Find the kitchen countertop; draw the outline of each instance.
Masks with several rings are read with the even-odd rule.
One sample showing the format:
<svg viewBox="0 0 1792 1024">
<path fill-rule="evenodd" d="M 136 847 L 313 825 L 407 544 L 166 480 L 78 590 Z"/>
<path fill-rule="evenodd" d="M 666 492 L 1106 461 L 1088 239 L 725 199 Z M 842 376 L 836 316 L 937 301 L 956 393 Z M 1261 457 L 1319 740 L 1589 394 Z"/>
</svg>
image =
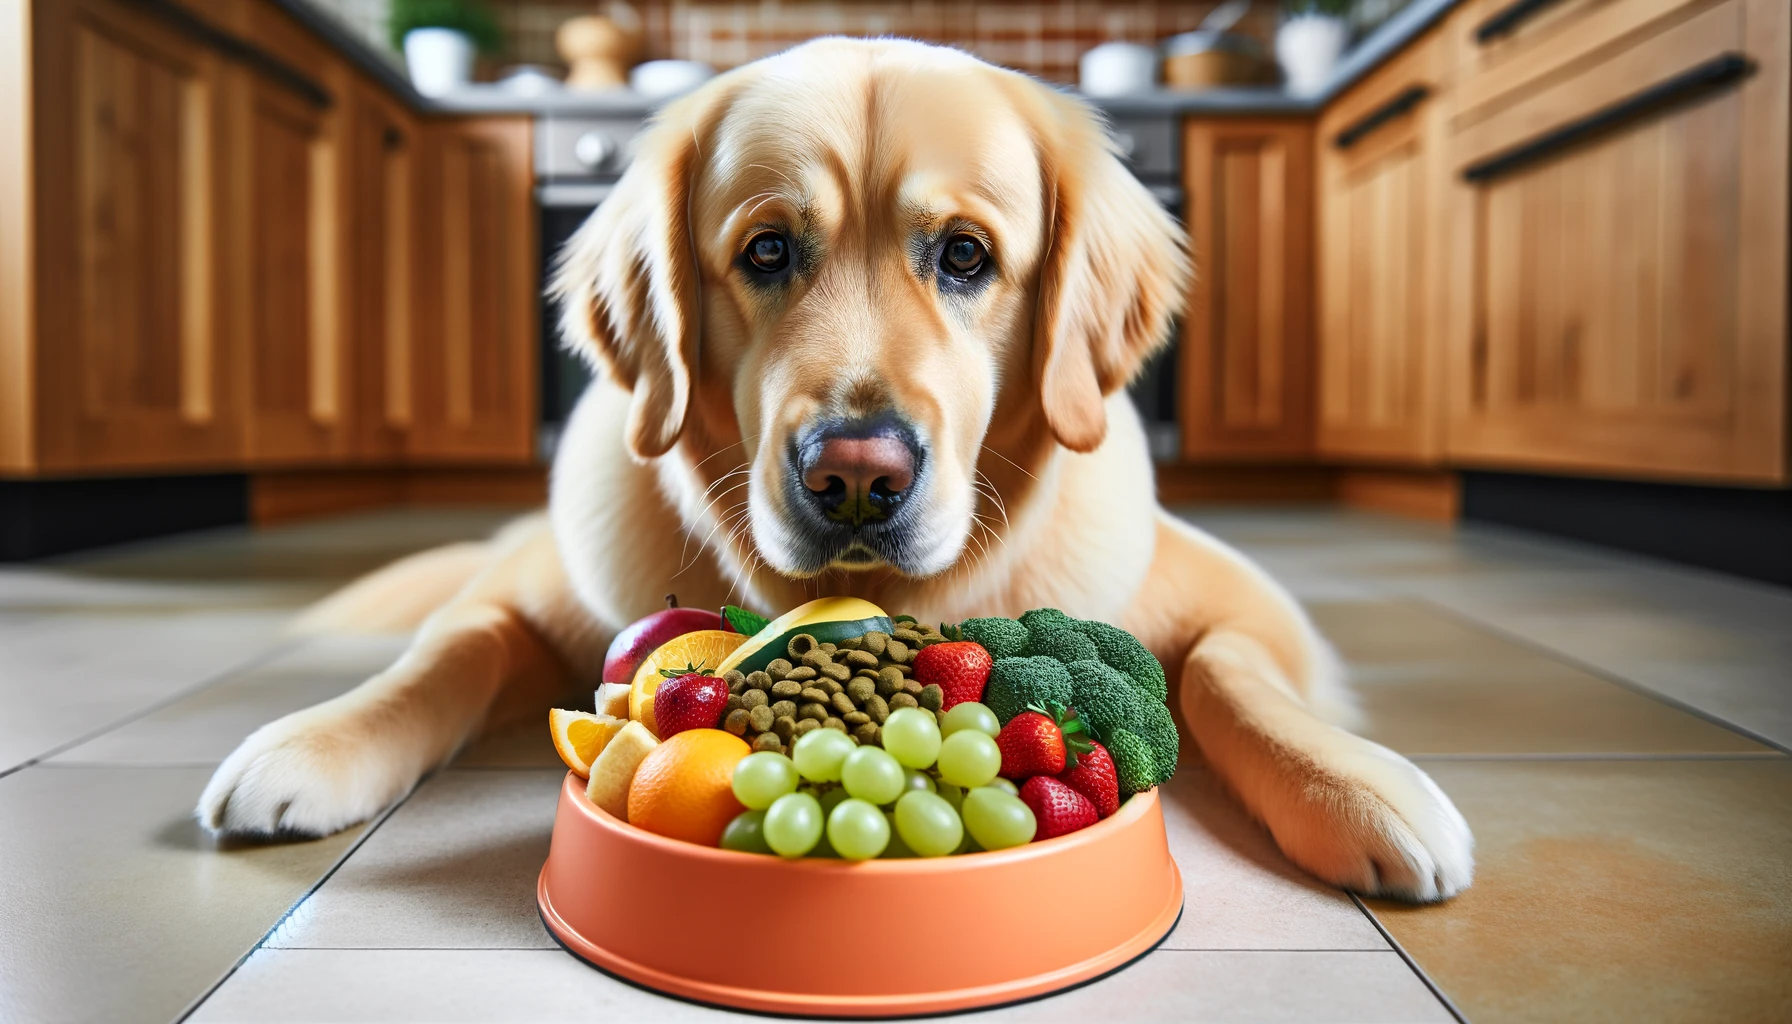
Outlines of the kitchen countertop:
<svg viewBox="0 0 1792 1024">
<path fill-rule="evenodd" d="M 1461 0 L 1413 0 L 1346 53 L 1323 91 L 1302 97 L 1277 88 L 1227 88 L 1185 92 L 1166 90 L 1134 96 L 1093 98 L 1094 103 L 1112 116 L 1171 115 L 1294 115 L 1316 113 L 1345 89 L 1373 70 L 1448 13 Z M 425 97 L 414 89 L 401 67 L 308 0 L 270 0 L 419 112 L 437 114 L 479 114 L 516 113 L 549 116 L 561 115 L 637 117 L 652 111 L 657 102 L 624 90 L 612 93 L 574 92 L 519 95 L 484 86 L 443 97 Z"/>
</svg>

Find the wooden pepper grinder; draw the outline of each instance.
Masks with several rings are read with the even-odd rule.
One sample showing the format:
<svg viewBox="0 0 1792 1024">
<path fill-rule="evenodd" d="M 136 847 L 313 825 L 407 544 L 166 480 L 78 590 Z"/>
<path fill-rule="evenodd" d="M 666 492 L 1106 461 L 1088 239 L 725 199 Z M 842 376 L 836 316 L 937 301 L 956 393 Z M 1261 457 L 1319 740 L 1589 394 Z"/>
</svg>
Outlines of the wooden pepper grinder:
<svg viewBox="0 0 1792 1024">
<path fill-rule="evenodd" d="M 611 16 L 589 15 L 572 18 L 563 23 L 555 33 L 556 49 L 569 68 L 565 84 L 568 88 L 595 90 L 624 88 L 627 84 L 627 72 L 634 62 L 640 43 L 638 26 L 621 24 L 629 18 L 616 18 L 613 11 Z"/>
</svg>

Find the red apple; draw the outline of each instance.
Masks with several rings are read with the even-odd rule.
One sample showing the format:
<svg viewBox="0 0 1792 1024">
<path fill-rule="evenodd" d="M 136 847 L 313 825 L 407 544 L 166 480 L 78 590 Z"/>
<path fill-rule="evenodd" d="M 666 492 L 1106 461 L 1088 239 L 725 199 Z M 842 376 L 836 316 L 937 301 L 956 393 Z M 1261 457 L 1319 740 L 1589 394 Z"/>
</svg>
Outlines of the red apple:
<svg viewBox="0 0 1792 1024">
<path fill-rule="evenodd" d="M 668 607 L 636 621 L 618 634 L 607 651 L 602 678 L 605 683 L 630 683 L 641 663 L 659 647 L 671 639 L 691 632 L 726 628 L 720 613 L 703 609 L 678 607 L 675 595 L 667 595 Z"/>
<path fill-rule="evenodd" d="M 720 678 L 699 673 L 688 673 L 668 680 L 660 685 L 654 696 L 654 716 L 659 739 L 663 741 L 680 732 L 690 729 L 718 727 L 729 695 L 727 684 Z"/>
</svg>

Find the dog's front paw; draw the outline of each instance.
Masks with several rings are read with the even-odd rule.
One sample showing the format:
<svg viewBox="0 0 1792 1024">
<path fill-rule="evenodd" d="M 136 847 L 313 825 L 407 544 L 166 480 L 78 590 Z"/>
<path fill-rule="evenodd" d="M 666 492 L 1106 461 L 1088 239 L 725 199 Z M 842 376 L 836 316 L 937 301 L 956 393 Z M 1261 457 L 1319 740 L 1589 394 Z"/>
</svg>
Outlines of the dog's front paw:
<svg viewBox="0 0 1792 1024">
<path fill-rule="evenodd" d="M 1447 899 L 1468 886 L 1473 879 L 1473 835 L 1460 812 L 1430 777 L 1406 758 L 1375 743 L 1339 731 L 1323 755 L 1296 769 L 1293 791 L 1264 817 L 1283 852 L 1304 868 L 1332 884 L 1363 894 L 1423 902 Z"/>
<path fill-rule="evenodd" d="M 279 719 L 252 733 L 218 768 L 200 798 L 196 813 L 202 825 L 215 832 L 248 835 L 322 836 L 372 817 L 408 791 L 423 772 L 397 749 L 380 743 L 370 723 L 333 701 Z"/>
</svg>

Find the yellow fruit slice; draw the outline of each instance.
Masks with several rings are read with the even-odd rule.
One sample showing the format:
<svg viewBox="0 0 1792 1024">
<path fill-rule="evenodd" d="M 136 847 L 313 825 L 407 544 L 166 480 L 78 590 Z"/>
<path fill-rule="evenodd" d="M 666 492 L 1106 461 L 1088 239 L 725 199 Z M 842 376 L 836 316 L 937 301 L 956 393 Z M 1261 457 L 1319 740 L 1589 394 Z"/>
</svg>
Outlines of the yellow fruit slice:
<svg viewBox="0 0 1792 1024">
<path fill-rule="evenodd" d="M 625 719 L 629 719 L 629 696 L 632 688 L 629 683 L 604 683 L 597 688 L 595 696 L 596 710 L 598 714 L 606 714 Z"/>
<path fill-rule="evenodd" d="M 692 668 L 718 674 L 720 664 L 749 638 L 742 634 L 721 630 L 701 630 L 685 634 L 666 642 L 641 663 L 632 681 L 629 700 L 629 718 L 644 724 L 653 735 L 658 735 L 653 713 L 654 694 L 667 677 L 662 674 L 662 670 Z"/>
<path fill-rule="evenodd" d="M 628 721 L 613 716 L 552 708 L 549 713 L 550 732 L 557 752 L 572 772 L 588 779 L 592 763 L 615 735 L 626 725 Z"/>
<path fill-rule="evenodd" d="M 593 763 L 586 796 L 595 804 L 620 820 L 627 820 L 628 802 L 632 781 L 641 762 L 659 745 L 641 722 L 630 722 L 619 731 Z"/>
</svg>

